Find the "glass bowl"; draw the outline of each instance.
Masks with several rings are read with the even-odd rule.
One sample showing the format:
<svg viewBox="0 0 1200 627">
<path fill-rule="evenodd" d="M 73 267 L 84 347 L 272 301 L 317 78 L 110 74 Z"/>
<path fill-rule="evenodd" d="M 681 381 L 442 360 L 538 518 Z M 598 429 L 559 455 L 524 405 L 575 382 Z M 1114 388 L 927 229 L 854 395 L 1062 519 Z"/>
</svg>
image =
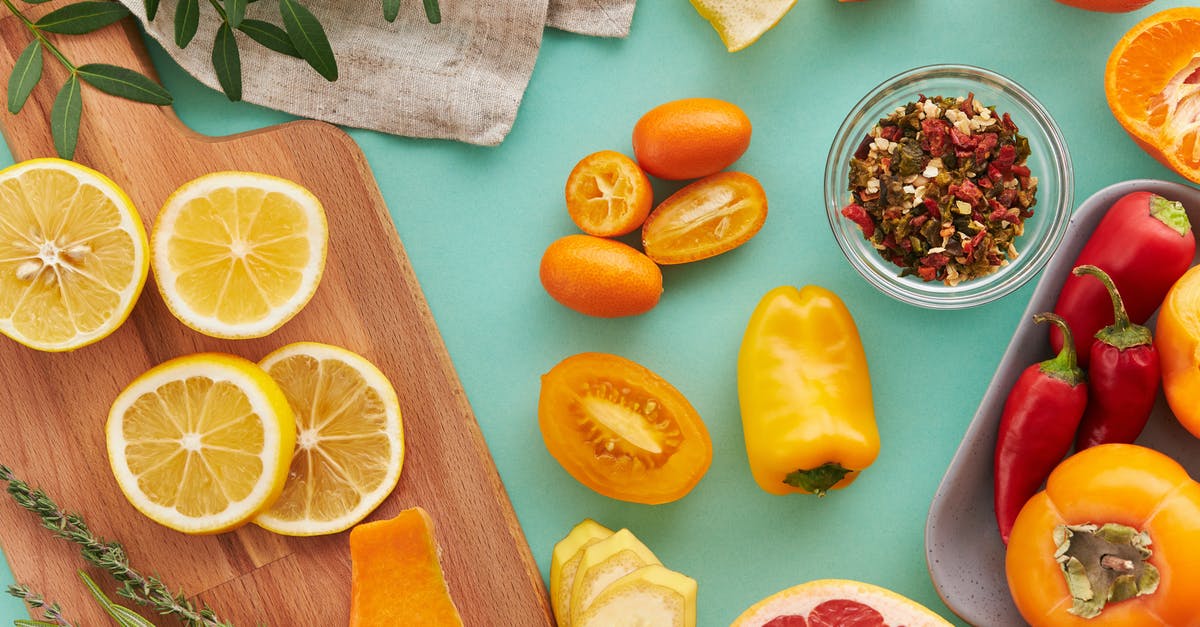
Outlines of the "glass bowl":
<svg viewBox="0 0 1200 627">
<path fill-rule="evenodd" d="M 826 165 L 824 191 L 828 220 L 840 248 L 856 271 L 879 290 L 903 302 L 932 309 L 959 309 L 983 304 L 1005 296 L 1029 281 L 1045 266 L 1064 236 L 1073 207 L 1073 168 L 1061 131 L 1043 106 L 1018 83 L 988 70 L 964 65 L 936 65 L 916 68 L 894 76 L 870 91 L 850 112 L 836 134 Z M 849 186 L 850 159 L 873 127 L 896 108 L 918 100 L 920 94 L 927 96 L 966 97 L 970 91 L 981 105 L 994 107 L 998 116 L 1008 112 L 1022 135 L 1027 138 L 1032 152 L 1025 163 L 1039 182 L 1033 216 L 1026 220 L 1024 233 L 1015 239 L 1018 257 L 989 275 L 965 280 L 952 287 L 936 280 L 927 282 L 915 275 L 900 277 L 901 268 L 885 260 L 864 236 L 857 224 L 841 215 L 841 209 L 852 202 Z"/>
</svg>

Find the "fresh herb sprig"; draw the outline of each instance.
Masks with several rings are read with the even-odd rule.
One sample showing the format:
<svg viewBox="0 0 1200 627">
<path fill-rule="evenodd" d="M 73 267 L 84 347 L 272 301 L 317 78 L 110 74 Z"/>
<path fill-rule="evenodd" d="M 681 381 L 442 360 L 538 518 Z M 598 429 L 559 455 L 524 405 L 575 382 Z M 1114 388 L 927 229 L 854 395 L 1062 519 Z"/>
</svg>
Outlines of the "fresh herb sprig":
<svg viewBox="0 0 1200 627">
<path fill-rule="evenodd" d="M 9 585 L 8 594 L 24 601 L 33 610 L 42 610 L 42 619 L 27 620 L 21 619 L 14 622 L 14 627 L 78 627 L 77 624 L 69 622 L 63 617 L 61 607 L 56 603 L 47 604 L 44 598 L 32 592 L 26 585 Z M 113 603 L 103 592 L 90 576 L 82 571 L 78 571 L 89 591 L 118 627 L 154 627 L 153 623 L 126 607 Z"/>
<path fill-rule="evenodd" d="M 128 9 L 116 2 L 100 0 L 87 0 L 63 6 L 34 21 L 23 14 L 11 0 L 0 0 L 6 8 L 24 24 L 33 36 L 33 40 L 18 57 L 8 81 L 7 104 L 9 112 L 15 115 L 21 111 L 33 89 L 42 78 L 45 52 L 49 52 L 68 72 L 68 77 L 59 91 L 51 110 L 51 130 L 55 149 L 59 156 L 68 159 L 73 157 L 77 143 L 83 104 L 80 82 L 86 82 L 104 92 L 127 99 L 159 105 L 171 105 L 172 97 L 162 86 L 134 70 L 114 65 L 95 63 L 76 66 L 58 49 L 48 35 L 77 35 L 91 32 L 113 23 L 129 14 Z M 27 4 L 40 4 L 49 0 L 23 0 Z"/>
<path fill-rule="evenodd" d="M 239 31 L 258 44 L 280 54 L 304 60 L 326 80 L 335 81 L 338 77 L 337 61 L 323 26 L 315 15 L 297 0 L 278 0 L 282 27 L 268 21 L 246 18 L 247 4 L 258 0 L 207 0 L 221 20 L 214 39 L 211 61 L 221 89 L 231 101 L 241 100 L 243 83 L 239 44 L 234 31 Z M 190 44 L 198 30 L 201 0 L 180 0 L 173 17 L 175 44 L 183 50 Z M 441 17 L 438 0 L 423 0 L 426 16 L 430 23 L 440 23 Z M 384 18 L 391 23 L 397 18 L 402 0 L 383 0 Z M 157 17 L 159 0 L 143 0 L 148 22 Z"/>
<path fill-rule="evenodd" d="M 157 578 L 143 575 L 131 567 L 124 549 L 120 543 L 106 540 L 94 534 L 80 515 L 63 511 L 40 489 L 35 489 L 13 475 L 9 468 L 0 464 L 0 481 L 7 482 L 7 491 L 17 504 L 40 517 L 43 525 L 56 536 L 78 545 L 85 561 L 110 573 L 119 585 L 117 595 L 139 604 L 154 608 L 159 614 L 176 616 L 188 627 L 233 627 L 231 623 L 222 621 L 208 606 L 198 607 L 181 592 L 173 593 Z"/>
</svg>

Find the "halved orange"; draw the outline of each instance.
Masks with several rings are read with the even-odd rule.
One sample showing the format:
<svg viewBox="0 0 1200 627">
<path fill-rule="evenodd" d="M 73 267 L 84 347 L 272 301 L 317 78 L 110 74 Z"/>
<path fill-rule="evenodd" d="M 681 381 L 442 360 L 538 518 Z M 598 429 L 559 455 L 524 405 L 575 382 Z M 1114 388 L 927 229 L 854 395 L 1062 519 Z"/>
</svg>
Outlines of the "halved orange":
<svg viewBox="0 0 1200 627">
<path fill-rule="evenodd" d="M 1105 96 L 1115 117 L 1136 142 L 1153 157 L 1190 180 L 1200 183 L 1200 7 L 1180 7 L 1154 14 L 1136 25 L 1121 38 L 1110 55 L 1105 72 Z"/>
</svg>

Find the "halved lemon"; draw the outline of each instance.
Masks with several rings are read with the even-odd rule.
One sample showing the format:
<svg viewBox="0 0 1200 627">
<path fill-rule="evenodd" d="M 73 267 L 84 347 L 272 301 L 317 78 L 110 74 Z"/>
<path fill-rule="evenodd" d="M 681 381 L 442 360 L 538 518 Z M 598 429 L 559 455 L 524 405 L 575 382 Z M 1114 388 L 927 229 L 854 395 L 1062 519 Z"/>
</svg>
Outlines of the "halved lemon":
<svg viewBox="0 0 1200 627">
<path fill-rule="evenodd" d="M 36 159 L 16 164 L 0 172 L 0 331 L 26 346 L 45 351 L 70 351 L 95 342 L 111 334 L 127 319 L 143 288 L 148 270 L 148 244 L 143 224 L 131 200 L 112 180 L 87 167 L 60 159 Z"/>
<path fill-rule="evenodd" d="M 275 500 L 283 489 L 296 437 L 294 417 L 282 390 L 262 369 L 250 361 L 229 355 L 206 353 L 177 358 L 153 368 L 136 379 L 116 399 L 109 414 L 106 431 L 109 460 L 119 486 L 133 506 L 156 522 L 186 533 L 203 534 L 223 532 L 242 525 Z"/>
<path fill-rule="evenodd" d="M 324 269 L 328 235 L 324 210 L 318 199 L 297 183 L 268 175 L 244 172 L 217 172 L 184 184 L 169 197 L 156 220 L 151 239 L 153 271 L 160 291 L 171 312 L 186 325 L 206 335 L 230 339 L 264 337 L 294 317 L 312 298 Z"/>
<path fill-rule="evenodd" d="M 286 346 L 265 357 L 259 364 L 281 387 L 296 415 L 297 443 L 284 491 L 274 505 L 254 519 L 255 524 L 276 533 L 302 536 L 335 533 L 355 525 L 379 506 L 396 487 L 405 457 L 401 413 L 396 392 L 384 374 L 365 358 L 343 348 L 304 341 Z"/>
</svg>

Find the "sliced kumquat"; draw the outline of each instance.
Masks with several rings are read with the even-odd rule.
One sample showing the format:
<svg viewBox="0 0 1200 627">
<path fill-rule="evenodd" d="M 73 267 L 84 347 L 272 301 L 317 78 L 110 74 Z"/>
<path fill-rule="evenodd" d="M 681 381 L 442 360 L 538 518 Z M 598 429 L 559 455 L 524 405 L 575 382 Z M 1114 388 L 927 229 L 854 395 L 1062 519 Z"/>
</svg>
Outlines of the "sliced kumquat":
<svg viewBox="0 0 1200 627">
<path fill-rule="evenodd" d="M 569 214 L 578 227 L 586 233 L 597 236 L 609 237 L 627 234 L 640 227 L 653 207 L 653 191 L 649 179 L 633 159 L 615 151 L 600 151 L 587 156 L 577 164 L 568 177 L 565 189 L 566 202 Z"/>
<path fill-rule="evenodd" d="M 661 203 L 651 214 L 643 226 L 643 245 L 646 255 L 659 264 L 677 264 L 705 259 L 728 251 L 745 243 L 761 229 L 767 216 L 767 198 L 761 185 L 753 176 L 738 172 L 723 172 L 697 181 L 681 189 Z"/>
</svg>

